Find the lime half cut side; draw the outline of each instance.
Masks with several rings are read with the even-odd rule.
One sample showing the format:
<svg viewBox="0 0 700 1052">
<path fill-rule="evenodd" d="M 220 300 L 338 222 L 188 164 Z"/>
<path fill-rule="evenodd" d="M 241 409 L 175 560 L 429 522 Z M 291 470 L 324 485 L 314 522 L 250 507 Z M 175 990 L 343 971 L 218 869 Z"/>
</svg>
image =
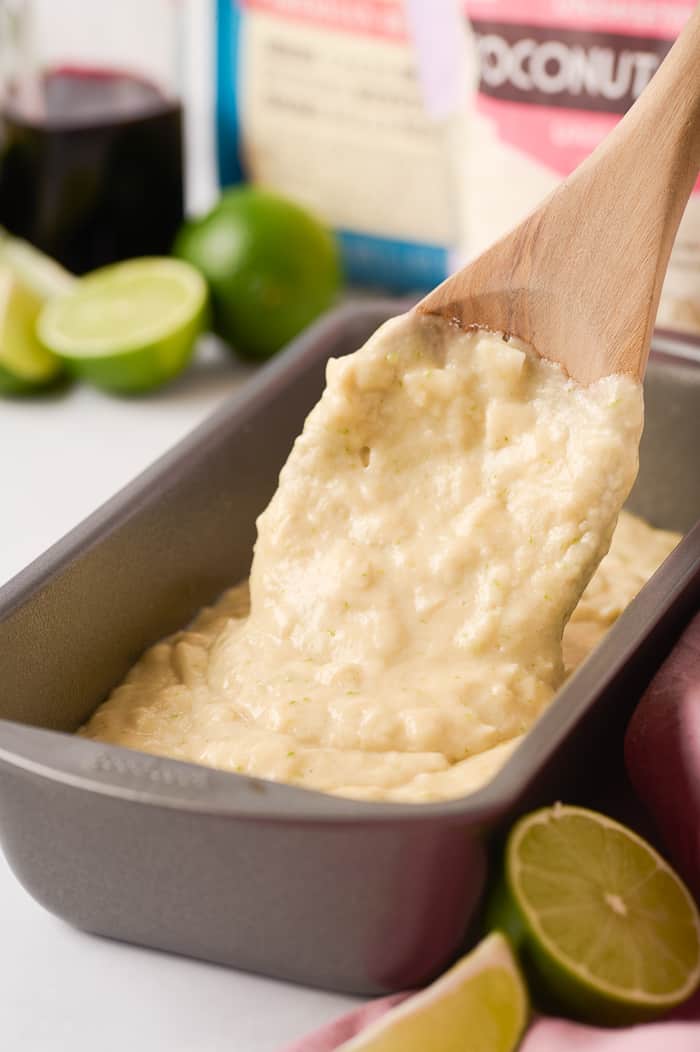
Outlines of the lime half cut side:
<svg viewBox="0 0 700 1052">
<path fill-rule="evenodd" d="M 66 291 L 75 283 L 76 278 L 55 261 L 25 240 L 9 235 L 0 227 L 0 264 L 6 264 L 21 283 L 36 295 L 41 302 Z"/>
<path fill-rule="evenodd" d="M 507 941 L 500 933 L 493 933 L 431 985 L 396 1008 L 338 1048 L 337 1052 L 470 1052 L 514 1052 L 526 1024 L 529 1008 L 526 988 Z"/>
<path fill-rule="evenodd" d="M 514 924 L 523 959 L 532 970 L 534 983 L 570 1014 L 596 1023 L 618 1025 L 654 1018 L 688 998 L 700 985 L 700 917 L 690 893 L 665 860 L 642 838 L 608 817 L 579 807 L 557 805 L 528 815 L 517 823 L 507 840 L 503 908 L 504 929 Z"/>
<path fill-rule="evenodd" d="M 0 393 L 13 395 L 33 393 L 53 384 L 62 372 L 62 363 L 41 345 L 36 338 L 35 329 L 37 317 L 41 308 L 41 300 L 28 288 L 19 282 L 9 266 L 0 263 Z"/>
<path fill-rule="evenodd" d="M 194 267 L 179 260 L 150 257 L 111 265 L 95 271 L 76 282 L 67 293 L 51 300 L 43 308 L 38 321 L 38 335 L 44 347 L 67 363 L 74 373 L 100 387 L 124 393 L 147 391 L 177 376 L 189 361 L 196 339 L 204 327 L 207 297 L 205 281 Z"/>
</svg>

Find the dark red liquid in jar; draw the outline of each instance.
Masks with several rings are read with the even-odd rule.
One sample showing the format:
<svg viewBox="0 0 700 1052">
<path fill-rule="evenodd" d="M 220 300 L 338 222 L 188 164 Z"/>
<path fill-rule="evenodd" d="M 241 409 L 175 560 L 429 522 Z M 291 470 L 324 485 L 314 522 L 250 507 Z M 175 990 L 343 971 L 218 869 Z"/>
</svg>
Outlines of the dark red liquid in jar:
<svg viewBox="0 0 700 1052">
<path fill-rule="evenodd" d="M 26 238 L 74 272 L 81 273 L 107 263 L 135 256 L 167 253 L 183 216 L 183 144 L 181 104 L 164 96 L 152 83 L 125 72 L 69 67 L 49 71 L 41 78 L 39 98 L 30 105 L 18 95 L 8 94 L 0 118 L 0 223 L 13 233 Z"/>
</svg>

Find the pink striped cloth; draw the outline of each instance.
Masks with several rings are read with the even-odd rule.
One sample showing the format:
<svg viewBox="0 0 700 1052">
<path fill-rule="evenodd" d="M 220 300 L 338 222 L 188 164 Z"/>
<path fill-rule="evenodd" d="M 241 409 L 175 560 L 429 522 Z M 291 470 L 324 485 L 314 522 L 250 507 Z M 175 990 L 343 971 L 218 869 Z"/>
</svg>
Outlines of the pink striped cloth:
<svg viewBox="0 0 700 1052">
<path fill-rule="evenodd" d="M 700 613 L 690 625 L 642 699 L 628 729 L 626 755 L 628 773 L 641 800 L 656 821 L 669 854 L 696 893 L 700 887 Z M 530 1027 L 518 1052 L 700 1052 L 700 992 L 665 1021 L 615 1030 L 596 1028 L 556 1018 L 537 1017 Z M 315 1032 L 286 1046 L 281 1052 L 331 1052 L 411 994 L 401 993 L 367 1003 Z"/>
<path fill-rule="evenodd" d="M 555 1018 L 538 1017 L 530 1027 L 518 1052 L 700 1052 L 700 998 L 696 997 L 673 1017 L 662 1022 L 612 1030 L 586 1026 Z M 396 994 L 389 997 L 373 1001 L 345 1015 L 316 1031 L 284 1047 L 280 1052 L 332 1052 L 411 994 Z"/>
</svg>

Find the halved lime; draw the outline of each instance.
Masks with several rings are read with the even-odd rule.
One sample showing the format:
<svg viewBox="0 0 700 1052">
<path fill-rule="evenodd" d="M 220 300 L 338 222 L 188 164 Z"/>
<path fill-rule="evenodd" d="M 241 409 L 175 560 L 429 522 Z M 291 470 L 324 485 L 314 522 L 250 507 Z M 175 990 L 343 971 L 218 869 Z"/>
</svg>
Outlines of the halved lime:
<svg viewBox="0 0 700 1052">
<path fill-rule="evenodd" d="M 528 996 L 524 982 L 506 939 L 497 933 L 488 937 L 430 986 L 392 1010 L 357 1036 L 338 1047 L 337 1052 L 464 1052 L 513 1052 L 526 1025 L 528 1014 Z"/>
<path fill-rule="evenodd" d="M 0 263 L 0 394 L 28 394 L 52 384 L 62 372 L 62 366 L 59 360 L 42 347 L 35 334 L 35 324 L 41 308 L 41 300 L 36 294 L 19 282 L 9 266 Z"/>
<path fill-rule="evenodd" d="M 37 331 L 43 345 L 66 362 L 74 373 L 102 388 L 126 393 L 141 392 L 154 388 L 173 378 L 183 370 L 190 357 L 197 337 L 203 329 L 207 302 L 206 284 L 197 270 L 183 261 L 157 257 L 149 257 L 110 265 L 79 279 L 67 293 L 52 299 L 44 306 L 39 317 Z"/>
<path fill-rule="evenodd" d="M 69 290 L 76 280 L 72 274 L 55 261 L 26 241 L 8 234 L 0 227 L 0 263 L 8 266 L 20 282 L 37 296 L 42 301 Z"/>
<path fill-rule="evenodd" d="M 490 923 L 510 934 L 534 986 L 569 1014 L 600 1024 L 619 1025 L 654 1018 L 688 998 L 700 985 L 700 916 L 688 890 L 664 859 L 638 835 L 604 815 L 578 807 L 559 805 L 534 812 L 520 820 L 510 833 L 506 848 L 504 880 L 490 908 Z"/>
</svg>

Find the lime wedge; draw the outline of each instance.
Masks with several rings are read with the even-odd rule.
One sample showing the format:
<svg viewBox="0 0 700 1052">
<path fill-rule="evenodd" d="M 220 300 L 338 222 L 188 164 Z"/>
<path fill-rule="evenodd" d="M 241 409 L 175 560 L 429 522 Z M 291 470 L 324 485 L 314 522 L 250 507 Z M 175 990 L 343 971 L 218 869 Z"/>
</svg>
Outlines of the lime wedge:
<svg viewBox="0 0 700 1052">
<path fill-rule="evenodd" d="M 198 271 L 185 262 L 166 258 L 150 257 L 107 266 L 76 281 L 70 290 L 46 303 L 39 317 L 37 331 L 43 346 L 66 362 L 74 373 L 100 387 L 124 393 L 141 392 L 157 387 L 179 374 L 189 361 L 196 339 L 204 325 L 206 310 L 206 284 Z"/>
<path fill-rule="evenodd" d="M 35 324 L 41 308 L 41 299 L 33 292 L 20 283 L 9 266 L 0 263 L 0 394 L 24 394 L 31 393 L 53 383 L 62 372 L 61 362 L 41 346 L 35 334 Z"/>
<path fill-rule="evenodd" d="M 13 237 L 0 228 L 0 264 L 5 264 L 11 269 L 20 282 L 37 296 L 41 301 L 67 291 L 75 281 L 75 277 L 55 261 L 37 249 L 25 240 Z"/>
<path fill-rule="evenodd" d="M 518 821 L 507 841 L 504 881 L 491 903 L 489 922 L 510 934 L 534 986 L 547 1000 L 576 1017 L 600 1024 L 618 1025 L 652 1019 L 688 998 L 700 985 L 700 917 L 688 890 L 662 857 L 648 843 L 624 826 L 596 812 L 559 804 L 533 813 Z"/>
<path fill-rule="evenodd" d="M 528 998 L 525 985 L 506 939 L 496 932 L 488 937 L 433 984 L 388 1013 L 357 1036 L 340 1046 L 336 1052 L 463 1052 L 513 1052 L 526 1025 L 528 1011 Z"/>
</svg>

